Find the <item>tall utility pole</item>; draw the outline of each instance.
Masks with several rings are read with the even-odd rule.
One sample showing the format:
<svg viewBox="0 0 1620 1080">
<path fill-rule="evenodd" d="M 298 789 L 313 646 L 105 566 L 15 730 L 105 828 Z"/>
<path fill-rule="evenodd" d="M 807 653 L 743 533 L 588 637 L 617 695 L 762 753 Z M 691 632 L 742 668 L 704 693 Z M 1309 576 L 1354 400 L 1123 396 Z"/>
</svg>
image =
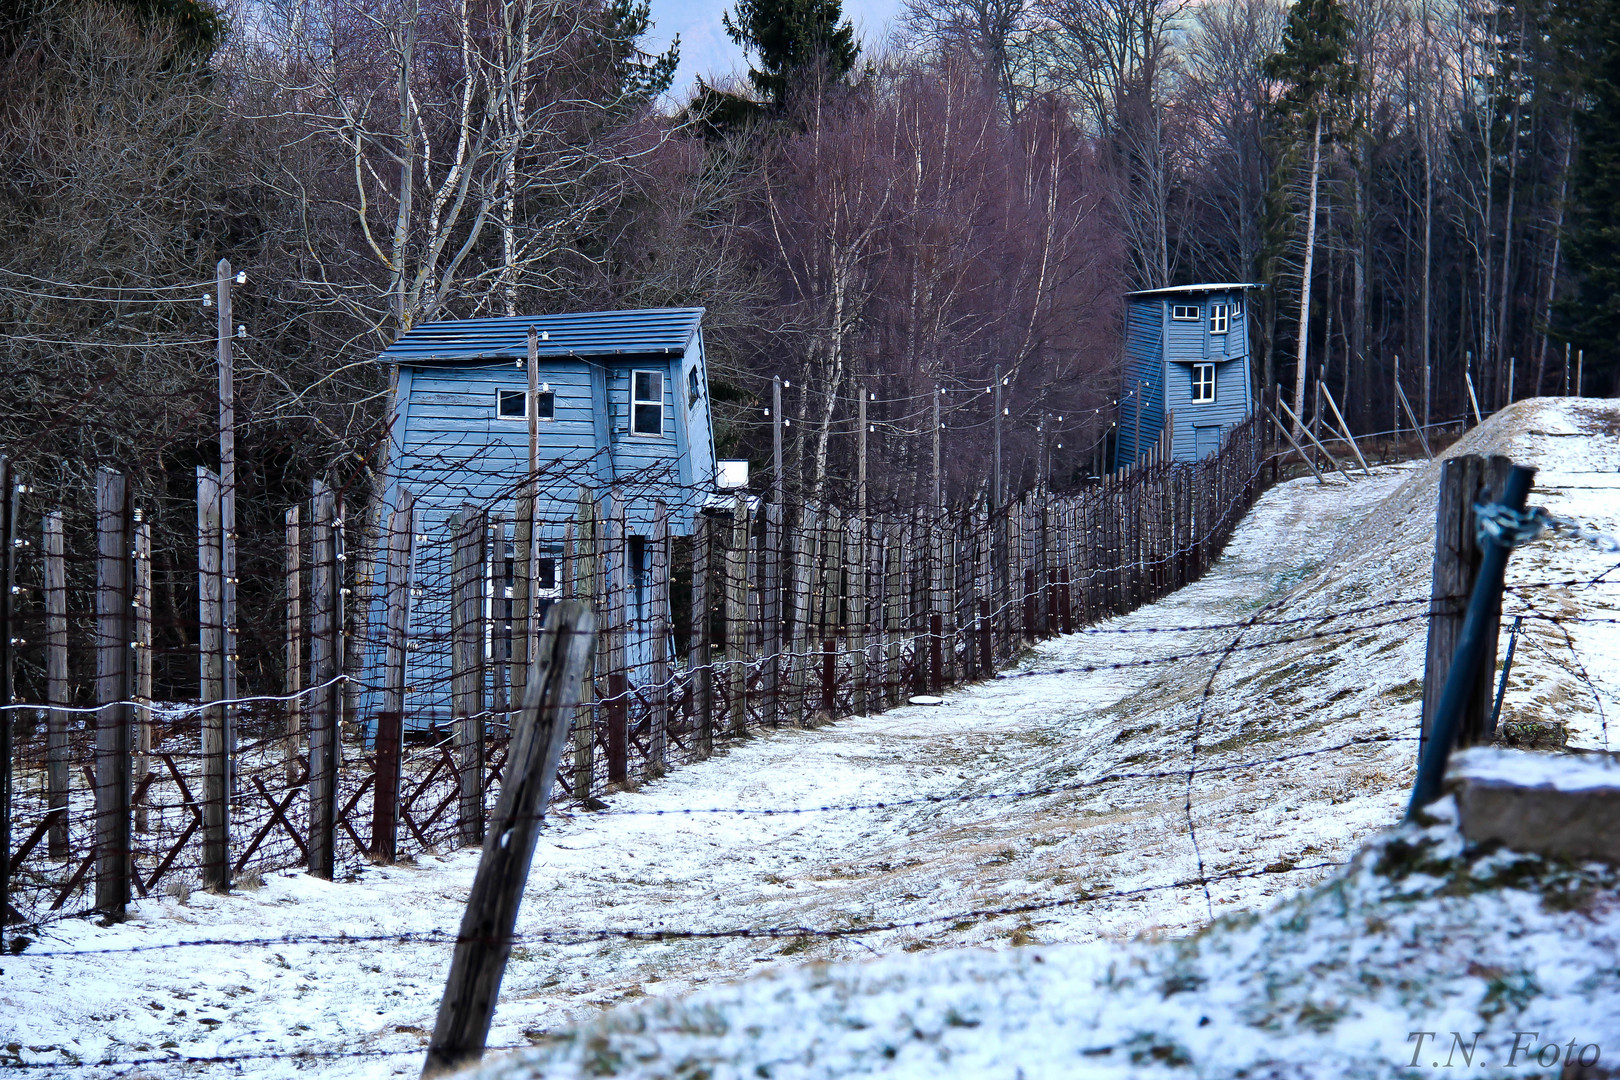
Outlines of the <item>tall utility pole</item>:
<svg viewBox="0 0 1620 1080">
<path fill-rule="evenodd" d="M 539 329 L 531 324 L 528 331 L 526 360 L 528 443 L 528 475 L 527 486 L 531 519 L 521 533 L 528 538 L 524 552 L 513 552 L 514 558 L 522 560 L 527 588 L 524 595 L 525 609 L 521 617 L 524 634 L 523 656 L 527 658 L 528 669 L 532 670 L 537 658 L 535 643 L 539 629 L 535 617 L 538 610 L 538 541 L 533 523 L 540 517 L 538 465 L 539 424 L 538 413 L 539 382 L 538 365 Z M 514 538 L 520 531 L 519 525 L 514 524 Z M 532 681 L 525 675 L 525 688 Z"/>
<path fill-rule="evenodd" d="M 857 393 L 858 399 L 857 416 L 858 435 L 857 458 L 858 475 L 857 486 L 857 505 L 859 518 L 863 523 L 866 519 L 868 498 L 867 479 L 868 444 L 868 429 L 867 408 L 869 393 L 861 382 L 857 380 Z"/>
<path fill-rule="evenodd" d="M 232 268 L 228 259 L 221 258 L 216 265 L 217 311 L 217 361 L 218 369 L 220 481 L 219 517 L 221 566 L 222 695 L 227 702 L 237 697 L 237 643 L 236 620 L 237 578 L 235 497 L 236 493 L 236 472 L 234 426 Z M 235 737 L 235 707 L 227 705 L 223 710 L 224 746 L 227 774 L 226 793 L 234 791 Z"/>
<path fill-rule="evenodd" d="M 942 390 L 936 382 L 933 398 L 933 504 L 937 509 L 943 506 L 941 474 Z"/>
<path fill-rule="evenodd" d="M 773 379 L 771 412 L 772 426 L 773 475 L 772 480 L 773 502 L 780 506 L 783 500 L 784 489 L 783 462 L 782 395 L 782 379 L 778 376 Z"/>
<path fill-rule="evenodd" d="M 992 490 L 994 505 L 999 508 L 1003 502 L 1002 473 L 1002 429 L 1003 401 L 1001 368 L 998 364 L 994 369 L 993 401 L 994 415 L 993 431 L 994 437 L 993 477 Z"/>
</svg>

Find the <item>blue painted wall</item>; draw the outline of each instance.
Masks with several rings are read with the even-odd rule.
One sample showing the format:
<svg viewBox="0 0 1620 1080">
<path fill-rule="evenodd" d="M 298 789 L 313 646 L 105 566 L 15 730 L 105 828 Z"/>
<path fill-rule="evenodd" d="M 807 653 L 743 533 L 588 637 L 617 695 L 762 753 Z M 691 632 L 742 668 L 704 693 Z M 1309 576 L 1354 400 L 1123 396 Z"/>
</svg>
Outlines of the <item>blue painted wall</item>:
<svg viewBox="0 0 1620 1080">
<path fill-rule="evenodd" d="M 1167 422 L 1173 424 L 1172 453 L 1176 460 L 1196 460 L 1200 455 L 1197 428 L 1216 429 L 1216 442 L 1251 413 L 1252 401 L 1247 301 L 1242 289 L 1197 290 L 1165 291 L 1128 295 L 1124 373 L 1119 412 L 1115 468 L 1129 467 L 1138 457 L 1136 420 L 1140 408 L 1140 444 L 1144 450 L 1152 448 Z M 1195 403 L 1191 400 L 1194 364 L 1215 363 L 1216 401 Z M 1210 305 L 1227 304 L 1229 315 L 1225 333 L 1211 332 Z M 1196 308 L 1196 320 L 1172 318 L 1172 307 Z M 1125 396 L 1142 383 L 1142 400 Z"/>
<path fill-rule="evenodd" d="M 599 313 L 600 329 L 593 331 L 591 316 L 567 316 L 565 328 L 554 333 L 570 351 L 538 357 L 538 379 L 553 396 L 553 418 L 539 422 L 541 557 L 561 558 L 564 520 L 575 514 L 581 483 L 591 488 L 604 514 L 610 489 L 626 495 L 626 534 L 648 535 L 657 499 L 666 502 L 671 535 L 686 535 L 704 498 L 714 490 L 715 460 L 707 374 L 697 310 L 643 313 Z M 401 485 L 416 497 L 410 636 L 416 644 L 407 657 L 407 714 L 414 728 L 450 721 L 448 648 L 451 551 L 456 516 L 466 502 L 500 516 L 509 539 L 519 485 L 527 473 L 528 420 L 497 415 L 498 391 L 527 391 L 526 324 L 523 320 L 478 320 L 419 328 L 381 358 L 399 362 L 384 512 L 396 506 Z M 642 435 L 630 431 L 633 371 L 658 371 L 663 377 L 664 425 L 659 435 Z M 626 649 L 638 661 L 648 648 L 651 611 L 632 611 Z M 379 639 L 369 649 L 365 718 L 376 710 L 382 657 Z M 654 328 L 675 327 L 661 339 L 648 337 L 645 316 L 655 316 Z M 382 626 L 381 595 L 373 601 L 373 626 Z M 689 320 L 684 340 L 675 314 Z M 429 340 L 432 354 L 410 344 Z M 491 590 L 491 609 L 505 594 Z"/>
</svg>

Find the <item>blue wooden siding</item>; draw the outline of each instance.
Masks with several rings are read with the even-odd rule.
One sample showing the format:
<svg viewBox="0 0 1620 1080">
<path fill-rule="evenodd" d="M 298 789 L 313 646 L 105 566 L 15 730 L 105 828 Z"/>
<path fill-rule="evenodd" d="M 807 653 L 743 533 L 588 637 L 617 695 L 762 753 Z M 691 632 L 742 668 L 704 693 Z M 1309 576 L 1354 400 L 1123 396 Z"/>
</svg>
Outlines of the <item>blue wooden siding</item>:
<svg viewBox="0 0 1620 1080">
<path fill-rule="evenodd" d="M 1124 394 L 1141 381 L 1147 384 L 1147 399 L 1141 405 L 1141 444 L 1150 449 L 1166 422 L 1173 424 L 1172 453 L 1177 460 L 1196 460 L 1200 455 L 1197 428 L 1216 429 L 1220 437 L 1247 417 L 1252 409 L 1247 297 L 1241 292 L 1208 292 L 1155 292 L 1128 297 Z M 1122 398 L 1115 467 L 1128 467 L 1136 459 L 1135 400 Z M 1216 364 L 1216 401 L 1196 404 L 1191 401 L 1193 364 Z M 1228 330 L 1224 333 L 1211 333 L 1211 304 L 1228 304 Z M 1171 318 L 1172 306 L 1196 308 L 1197 321 Z"/>
<path fill-rule="evenodd" d="M 581 483 L 591 488 L 606 512 L 606 494 L 614 481 L 632 480 L 625 509 L 627 535 L 649 534 L 656 500 L 667 505 L 671 534 L 686 534 L 702 501 L 713 489 L 715 465 L 708 382 L 697 308 L 664 311 L 601 313 L 530 320 L 478 320 L 416 328 L 381 357 L 399 363 L 384 511 L 396 506 L 401 485 L 416 497 L 410 635 L 416 644 L 407 661 L 407 713 L 413 727 L 449 722 L 450 571 L 456 516 L 466 502 L 505 518 L 502 531 L 510 538 L 518 486 L 527 472 L 528 420 L 498 417 L 497 393 L 527 390 L 526 341 L 529 324 L 552 328 L 540 349 L 538 379 L 553 395 L 553 419 L 539 421 L 540 467 L 558 478 L 540 489 L 540 554 L 560 560 L 563 522 L 575 514 Z M 663 376 L 664 425 L 659 436 L 642 436 L 630 432 L 632 370 L 655 370 Z M 369 721 L 379 704 L 381 641 L 376 635 L 368 648 L 364 720 Z M 630 656 L 641 662 L 650 643 L 650 611 L 633 611 L 625 642 Z M 383 590 L 378 590 L 372 609 L 373 626 L 382 626 Z M 489 604 L 504 598 L 492 582 Z M 699 393 L 689 393 L 694 372 Z M 491 566 L 492 579 L 505 569 Z"/>
<path fill-rule="evenodd" d="M 1143 445 L 1152 446 L 1164 423 L 1163 382 L 1165 371 L 1163 348 L 1166 332 L 1167 309 L 1158 304 L 1145 304 L 1132 301 L 1128 305 L 1125 351 L 1125 367 L 1116 444 L 1116 468 L 1129 466 L 1137 456 L 1138 409 L 1140 409 L 1140 434 Z M 1140 394 L 1131 394 L 1132 390 L 1145 383 Z"/>
</svg>

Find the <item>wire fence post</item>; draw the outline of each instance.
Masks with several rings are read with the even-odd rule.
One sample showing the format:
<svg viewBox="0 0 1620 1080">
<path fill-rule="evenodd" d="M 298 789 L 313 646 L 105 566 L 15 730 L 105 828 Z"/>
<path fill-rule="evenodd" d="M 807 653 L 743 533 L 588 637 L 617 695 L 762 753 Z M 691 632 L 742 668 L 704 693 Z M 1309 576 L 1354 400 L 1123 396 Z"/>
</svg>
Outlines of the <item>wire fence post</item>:
<svg viewBox="0 0 1620 1080">
<path fill-rule="evenodd" d="M 14 662 L 17 634 L 13 588 L 16 576 L 17 516 L 19 502 L 11 463 L 8 457 L 0 456 L 0 544 L 4 545 L 0 555 L 0 704 L 8 706 L 15 704 Z M 13 909 L 10 900 L 10 883 L 13 869 L 11 861 L 13 752 L 11 713 L 0 713 L 0 944 L 4 944 L 4 928 L 13 921 Z"/>
<path fill-rule="evenodd" d="M 335 682 L 339 661 L 339 632 L 338 591 L 340 580 L 337 558 L 337 515 L 334 495 L 324 481 L 316 480 L 313 487 L 311 584 L 310 683 L 314 690 L 310 697 L 309 736 L 309 796 L 308 873 L 330 881 L 334 872 L 334 842 L 339 692 Z"/>
<path fill-rule="evenodd" d="M 650 777 L 662 776 L 667 770 L 669 679 L 669 660 L 671 620 L 669 533 L 669 516 L 666 502 L 655 500 L 651 535 L 649 539 L 649 573 L 650 659 L 648 705 L 648 748 L 645 772 Z"/>
<path fill-rule="evenodd" d="M 1477 541 L 1475 507 L 1500 494 L 1512 472 L 1512 462 L 1501 456 L 1459 455 L 1441 463 L 1423 692 L 1422 736 L 1429 736 L 1467 618 L 1475 586 L 1483 566 L 1485 551 Z M 1488 738 L 1493 661 L 1478 672 L 1458 728 L 1458 745 L 1469 746 Z M 1487 620 L 1483 630 L 1491 640 L 1492 660 L 1500 619 L 1500 600 L 1482 615 Z"/>
<path fill-rule="evenodd" d="M 70 714 L 64 710 L 69 705 L 68 632 L 63 516 L 59 510 L 45 515 L 42 525 L 44 603 L 46 614 L 46 699 L 48 704 L 59 707 L 47 713 L 47 807 L 53 818 L 49 829 L 48 852 L 53 861 L 67 859 L 70 848 L 69 803 L 71 778 L 69 732 Z M 8 646 L 12 633 L 8 630 L 0 633 L 0 645 Z M 0 598 L 0 604 L 9 603 L 9 587 Z M 0 532 L 10 550 L 9 532 Z"/>
<path fill-rule="evenodd" d="M 491 817 L 489 831 L 469 895 L 422 1075 L 425 1079 L 443 1075 L 481 1058 L 512 946 L 512 937 L 542 820 L 594 647 L 595 622 L 588 606 L 575 600 L 553 604 L 537 645 L 534 675 L 514 727 L 507 775 Z"/>
<path fill-rule="evenodd" d="M 624 490 L 610 490 L 602 557 L 603 597 L 601 605 L 603 637 L 606 643 L 608 699 L 605 703 L 607 779 L 609 783 L 624 783 L 628 778 L 629 720 L 629 688 L 626 641 L 628 622 L 627 593 L 631 586 L 628 537 L 626 533 L 625 494 Z"/>
<path fill-rule="evenodd" d="M 411 557 L 414 535 L 413 499 L 408 492 L 401 490 L 397 507 L 390 514 L 385 553 L 385 627 L 382 695 L 375 736 L 375 769 L 371 856 L 375 861 L 391 864 L 397 860 L 397 831 L 403 737 L 411 582 Z"/>
<path fill-rule="evenodd" d="M 1438 702 L 1434 705 L 1428 732 L 1421 743 L 1418 770 L 1407 812 L 1408 819 L 1439 797 L 1449 754 L 1464 732 L 1469 710 L 1477 702 L 1481 708 L 1488 701 L 1506 564 L 1512 549 L 1509 543 L 1486 539 L 1461 630 Z M 1536 470 L 1521 466 L 1513 466 L 1499 489 L 1496 504 L 1511 511 L 1523 511 Z M 1480 675 L 1484 675 L 1484 693 L 1480 694 Z"/>
<path fill-rule="evenodd" d="M 221 489 L 219 477 L 203 466 L 197 467 L 198 618 L 199 696 L 206 706 L 201 715 L 201 744 L 203 779 L 203 835 L 202 886 L 209 891 L 224 892 L 230 889 L 228 747 L 224 705 L 214 703 L 225 700 L 225 633 L 223 617 L 223 574 L 220 513 Z"/>
<path fill-rule="evenodd" d="M 464 504 L 460 514 L 453 518 L 451 653 L 453 712 L 458 780 L 458 841 L 463 846 L 474 846 L 483 840 L 484 708 L 483 649 L 483 610 L 484 522 L 482 513 L 472 504 Z"/>
<path fill-rule="evenodd" d="M 711 756 L 713 746 L 711 652 L 709 634 L 709 543 L 711 530 L 710 519 L 699 510 L 693 522 L 691 556 L 691 605 L 688 644 L 688 669 L 691 681 L 690 699 L 693 725 L 696 731 L 696 755 L 700 760 Z"/>
<path fill-rule="evenodd" d="M 146 833 L 150 827 L 145 795 L 149 782 L 152 746 L 153 636 L 152 605 L 153 596 L 151 523 L 144 520 L 141 509 L 133 511 L 134 541 L 131 566 L 133 593 L 132 603 L 133 631 L 132 673 L 135 727 L 133 780 L 142 794 L 133 807 L 135 832 Z"/>
<path fill-rule="evenodd" d="M 303 688 L 304 636 L 303 613 L 301 533 L 301 511 L 297 505 L 284 511 L 284 553 L 285 635 L 284 691 L 287 696 L 284 759 L 285 783 L 290 787 L 299 783 L 301 772 L 299 753 L 304 705 L 301 695 Z"/>
<path fill-rule="evenodd" d="M 117 922 L 124 918 L 130 896 L 131 844 L 130 786 L 131 710 L 126 703 L 130 694 L 130 647 L 133 639 L 130 600 L 130 508 L 126 477 L 115 471 L 103 468 L 97 472 L 96 689 L 97 700 L 95 789 L 96 829 L 96 909 Z M 7 560 L 12 560 L 12 545 L 8 545 Z"/>
</svg>

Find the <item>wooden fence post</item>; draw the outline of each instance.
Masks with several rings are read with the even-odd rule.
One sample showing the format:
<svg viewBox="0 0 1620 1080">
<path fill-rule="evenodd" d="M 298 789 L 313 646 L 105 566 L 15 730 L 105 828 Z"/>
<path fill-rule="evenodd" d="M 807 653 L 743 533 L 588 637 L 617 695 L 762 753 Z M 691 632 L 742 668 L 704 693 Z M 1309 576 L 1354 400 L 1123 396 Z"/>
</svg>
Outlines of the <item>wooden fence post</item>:
<svg viewBox="0 0 1620 1080">
<path fill-rule="evenodd" d="M 135 726 L 133 783 L 143 786 L 150 771 L 150 755 L 152 748 L 152 715 L 151 704 L 153 680 L 152 565 L 152 536 L 150 523 L 144 521 L 141 510 L 134 510 L 134 542 L 131 567 L 133 592 L 132 605 L 133 627 L 132 671 Z M 143 833 L 148 830 L 148 813 L 144 798 L 134 808 L 134 829 Z"/>
<path fill-rule="evenodd" d="M 736 497 L 730 534 L 724 560 L 726 575 L 722 607 L 723 614 L 726 667 L 727 726 L 731 734 L 739 736 L 746 734 L 747 652 L 745 648 L 748 583 L 747 564 L 751 519 L 747 494 L 739 493 Z"/>
<path fill-rule="evenodd" d="M 309 702 L 309 794 L 308 873 L 330 881 L 335 869 L 334 843 L 339 694 L 339 687 L 333 682 L 338 674 L 340 619 L 338 607 L 340 580 L 337 562 L 336 498 L 324 481 L 316 480 L 313 486 L 311 574 L 310 684 L 313 689 Z"/>
<path fill-rule="evenodd" d="M 575 594 L 591 606 L 593 612 L 600 611 L 601 579 L 599 568 L 604 553 L 600 523 L 595 498 L 589 486 L 581 485 L 578 490 L 576 505 L 575 558 Z M 594 777 L 594 751 L 596 698 L 594 678 L 604 665 L 602 635 L 598 635 L 583 681 L 573 727 L 573 795 L 582 802 L 588 802 Z M 605 633 L 610 629 L 608 618 L 604 616 L 597 621 Z"/>
<path fill-rule="evenodd" d="M 650 643 L 649 734 L 648 757 L 644 773 L 650 777 L 662 776 L 667 770 L 667 735 L 669 688 L 669 648 L 671 624 L 669 534 L 667 505 L 661 499 L 655 501 L 649 556 L 650 561 L 648 598 L 651 623 Z"/>
<path fill-rule="evenodd" d="M 511 702 L 508 691 L 511 645 L 510 631 L 511 623 L 510 601 L 507 595 L 505 565 L 509 558 L 503 518 L 491 516 L 488 521 L 487 541 L 489 554 L 487 559 L 490 603 L 489 618 L 490 716 L 498 718 L 495 723 L 506 726 L 509 733 Z"/>
<path fill-rule="evenodd" d="M 203 782 L 203 842 L 201 883 L 206 890 L 227 893 L 231 884 L 229 849 L 229 751 L 225 705 L 207 703 L 223 701 L 225 694 L 225 667 L 224 582 L 220 509 L 221 490 L 218 476 L 203 466 L 196 467 L 197 497 L 198 586 L 199 624 L 198 649 L 200 699 L 206 706 L 201 715 L 201 743 Z"/>
<path fill-rule="evenodd" d="M 458 772 L 458 838 L 461 846 L 473 846 L 483 841 L 483 783 L 485 754 L 483 573 L 485 528 L 483 516 L 476 506 L 464 504 L 458 517 L 453 519 L 452 588 L 452 709 L 456 729 L 455 738 Z"/>
<path fill-rule="evenodd" d="M 622 783 L 628 779 L 629 684 L 627 666 L 626 634 L 628 619 L 627 593 L 631 586 L 631 569 L 628 564 L 629 547 L 625 524 L 626 495 L 623 490 L 609 491 L 610 508 L 606 518 L 607 529 L 601 554 L 604 585 L 602 630 L 606 645 L 608 699 L 605 705 L 608 783 Z"/>
<path fill-rule="evenodd" d="M 284 756 L 286 783 L 290 787 L 298 783 L 300 778 L 299 748 L 305 703 L 302 695 L 304 642 L 300 508 L 295 505 L 284 512 L 284 585 L 286 601 L 286 639 L 284 692 L 287 698 Z"/>
<path fill-rule="evenodd" d="M 390 514 L 385 550 L 385 612 L 382 705 L 376 719 L 374 796 L 370 856 L 380 863 L 391 864 L 397 860 L 397 826 L 404 720 L 414 518 L 414 500 L 408 491 L 400 490 L 398 506 Z"/>
<path fill-rule="evenodd" d="M 852 531 L 844 546 L 846 553 L 845 570 L 849 584 L 850 613 L 848 618 L 849 650 L 851 655 L 852 713 L 856 715 L 867 715 L 870 710 L 867 691 L 867 657 L 866 653 L 869 598 L 866 579 L 868 518 L 863 514 L 854 518 L 851 523 Z"/>
<path fill-rule="evenodd" d="M 522 494 L 517 500 L 513 524 L 513 577 L 509 642 L 510 664 L 509 680 L 511 701 L 515 705 L 521 703 L 525 694 L 527 673 L 531 655 L 531 621 L 534 608 L 531 572 L 533 564 L 535 502 L 530 494 Z M 564 589 L 571 589 L 571 582 L 564 582 Z"/>
<path fill-rule="evenodd" d="M 779 726 L 781 719 L 781 655 L 783 644 L 783 602 L 782 579 L 783 512 L 779 489 L 774 489 L 778 498 L 764 507 L 765 521 L 761 587 L 763 620 L 762 649 L 764 653 L 763 690 L 771 726 Z"/>
<path fill-rule="evenodd" d="M 1461 455 L 1441 462 L 1422 713 L 1422 736 L 1426 741 L 1450 668 L 1484 554 L 1475 538 L 1475 504 L 1490 503 L 1500 496 L 1512 468 L 1512 461 L 1502 456 Z M 1487 663 L 1481 664 L 1458 731 L 1458 747 L 1489 740 L 1488 723 L 1496 643 L 1500 621 L 1499 599 L 1484 631 L 1488 646 Z"/>
<path fill-rule="evenodd" d="M 19 494 L 9 459 L 0 455 L 0 565 L 0 705 L 10 706 L 16 702 L 14 660 L 17 632 L 12 588 L 16 577 L 17 520 L 19 507 Z M 11 847 L 13 776 L 12 718 L 10 711 L 0 712 L 0 944 L 4 941 L 5 926 L 12 921 L 13 909 L 9 899 L 13 868 Z"/>
<path fill-rule="evenodd" d="M 97 694 L 95 786 L 96 826 L 96 909 L 121 922 L 130 897 L 131 846 L 130 785 L 131 709 L 126 703 L 130 694 L 130 644 L 133 638 L 130 599 L 130 529 L 129 492 L 123 474 L 104 468 L 97 472 L 97 614 L 96 687 Z"/>
<path fill-rule="evenodd" d="M 427 1078 L 443 1075 L 481 1058 L 512 946 L 512 937 L 539 830 L 580 693 L 594 647 L 594 619 L 588 606 L 575 600 L 553 603 L 536 650 L 536 662 L 520 715 L 516 719 L 507 770 L 468 899 L 422 1075 Z"/>
<path fill-rule="evenodd" d="M 710 519 L 699 510 L 693 520 L 691 557 L 692 591 L 689 636 L 688 669 L 691 682 L 691 705 L 696 736 L 697 756 L 701 759 L 711 756 L 713 741 L 712 710 L 712 679 L 709 619 L 709 544 L 711 528 Z"/>
<path fill-rule="evenodd" d="M 46 699 L 48 704 L 63 707 L 49 712 L 47 718 L 47 805 L 50 812 L 61 811 L 54 819 L 49 831 L 49 856 L 54 860 L 67 859 L 69 850 L 70 759 L 68 697 L 68 626 L 64 547 L 63 517 L 59 510 L 45 515 L 42 527 L 44 603 L 46 614 Z M 0 531 L 0 543 L 9 539 L 5 531 Z"/>
</svg>

